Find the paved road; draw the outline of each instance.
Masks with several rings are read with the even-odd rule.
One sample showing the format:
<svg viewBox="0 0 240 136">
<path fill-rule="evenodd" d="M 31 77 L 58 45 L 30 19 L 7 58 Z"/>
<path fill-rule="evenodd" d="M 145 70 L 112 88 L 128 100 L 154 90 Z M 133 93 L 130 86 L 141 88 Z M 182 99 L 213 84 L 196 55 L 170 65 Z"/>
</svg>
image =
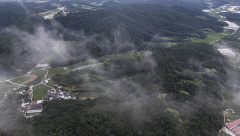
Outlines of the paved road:
<svg viewBox="0 0 240 136">
<path fill-rule="evenodd" d="M 22 86 L 26 87 L 26 85 L 17 83 L 15 83 L 9 80 L 5 80 L 8 82 L 12 84 L 18 85 L 18 86 L 22 87 Z"/>
<path fill-rule="evenodd" d="M 95 63 L 97 64 L 92 64 L 84 66 L 81 66 L 77 68 L 70 70 L 73 71 L 82 70 L 88 68 L 94 68 L 101 65 L 102 64 L 104 63 Z"/>
</svg>

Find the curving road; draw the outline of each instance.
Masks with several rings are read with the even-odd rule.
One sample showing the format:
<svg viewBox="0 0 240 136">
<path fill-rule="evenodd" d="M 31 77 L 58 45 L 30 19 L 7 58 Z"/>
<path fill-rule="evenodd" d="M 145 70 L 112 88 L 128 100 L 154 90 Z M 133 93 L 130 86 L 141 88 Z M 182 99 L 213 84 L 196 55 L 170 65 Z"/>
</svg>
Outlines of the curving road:
<svg viewBox="0 0 240 136">
<path fill-rule="evenodd" d="M 9 79 L 2 81 L 0 81 L 0 83 L 9 82 L 9 83 L 17 85 L 21 87 L 26 87 L 26 85 L 12 82 L 11 80 L 16 78 L 24 76 L 32 72 L 32 70 L 36 68 L 37 65 L 30 70 L 30 71 L 23 75 Z M 4 98 L 0 101 L 0 105 L 3 105 L 5 102 L 8 96 L 8 94 L 13 90 L 10 90 L 4 94 Z M 42 81 L 38 84 L 34 86 L 36 86 L 42 83 L 46 78 L 49 72 L 50 71 L 46 70 L 47 72 L 44 77 L 43 81 Z M 47 58 L 44 58 L 41 62 L 43 63 Z"/>
</svg>

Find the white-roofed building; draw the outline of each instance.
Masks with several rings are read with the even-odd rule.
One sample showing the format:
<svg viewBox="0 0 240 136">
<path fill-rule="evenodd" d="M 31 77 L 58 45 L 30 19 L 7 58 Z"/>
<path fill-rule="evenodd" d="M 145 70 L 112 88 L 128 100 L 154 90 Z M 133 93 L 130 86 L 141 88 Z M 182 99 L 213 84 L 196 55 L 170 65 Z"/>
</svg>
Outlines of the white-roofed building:
<svg viewBox="0 0 240 136">
<path fill-rule="evenodd" d="M 37 64 L 36 68 L 37 67 L 42 68 L 46 68 L 50 65 L 48 64 Z"/>
</svg>

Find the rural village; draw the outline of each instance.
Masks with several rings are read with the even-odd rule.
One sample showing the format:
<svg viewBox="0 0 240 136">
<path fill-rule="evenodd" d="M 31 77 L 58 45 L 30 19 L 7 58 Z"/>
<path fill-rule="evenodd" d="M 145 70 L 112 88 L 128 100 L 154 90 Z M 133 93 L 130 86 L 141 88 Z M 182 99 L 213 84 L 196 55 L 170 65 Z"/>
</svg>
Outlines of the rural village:
<svg viewBox="0 0 240 136">
<path fill-rule="evenodd" d="M 24 75 L 3 81 L 0 81 L 0 83 L 11 83 L 12 86 L 14 86 L 13 89 L 5 93 L 3 100 L 0 99 L 0 106 L 4 103 L 8 96 L 8 93 L 17 93 L 21 99 L 21 105 L 20 103 L 18 111 L 22 113 L 26 118 L 31 118 L 40 114 L 43 110 L 43 103 L 46 101 L 51 101 L 56 99 L 69 100 L 74 100 L 78 99 L 79 94 L 65 89 L 63 85 L 56 83 L 52 82 L 51 76 L 49 76 L 49 69 L 51 69 L 48 63 L 45 58 L 41 63 L 37 64 L 34 68 Z M 231 136 L 240 136 L 240 108 L 236 109 L 231 106 L 227 107 L 223 107 L 225 108 L 223 112 L 224 118 L 224 122 L 223 126 L 219 132 L 219 136 L 223 133 Z M 240 56 L 230 49 L 232 48 L 220 47 L 219 46 L 218 51 L 225 56 L 233 60 L 240 70 Z M 53 70 L 70 71 L 76 71 L 91 68 L 98 67 L 104 64 L 102 63 L 95 63 L 93 64 L 81 65 L 77 65 L 71 69 L 66 67 L 56 68 Z M 226 5 L 216 9 L 205 10 L 204 12 L 211 14 L 216 12 L 223 11 L 222 12 L 226 10 L 230 12 L 236 12 L 230 5 Z M 224 21 L 230 25 L 224 29 L 235 31 L 231 35 L 235 33 L 240 27 L 236 24 L 234 24 L 228 21 Z M 219 39 L 208 37 L 210 39 L 210 43 L 213 44 L 219 41 L 221 38 Z M 65 11 L 65 8 L 58 8 L 59 11 Z M 48 15 L 44 18 L 50 18 L 54 15 Z M 87 97 L 81 97 L 80 100 L 86 100 Z M 225 100 L 225 103 L 231 101 L 232 104 L 232 99 L 228 99 L 230 100 Z M 222 37 L 226 36 L 226 33 L 221 34 Z M 219 18 L 223 20 L 226 18 Z M 192 40 L 197 40 L 196 38 Z M 88 97 L 92 99 L 94 98 Z"/>
<path fill-rule="evenodd" d="M 19 112 L 22 112 L 23 114 L 26 118 L 30 118 L 37 115 L 43 111 L 43 109 L 42 105 L 44 101 L 50 101 L 54 99 L 63 99 L 67 100 L 71 99 L 75 100 L 77 94 L 71 93 L 67 91 L 64 91 L 63 87 L 59 84 L 49 85 L 49 81 L 52 79 L 47 77 L 48 74 L 47 68 L 49 68 L 49 64 L 38 64 L 29 72 L 25 75 L 15 78 L 11 80 L 7 80 L 7 82 L 9 82 L 14 85 L 14 87 L 12 91 L 18 94 L 21 98 L 21 105 L 19 105 Z M 47 71 L 47 72 L 43 74 L 46 74 L 40 78 L 37 75 L 31 74 L 32 73 L 40 71 L 45 71 L 43 70 Z M 7 99 L 7 96 L 10 91 L 5 93 L 5 97 L 0 104 L 4 104 L 4 99 Z M 24 82 L 22 81 L 19 82 L 19 80 L 24 80 Z M 35 83 L 35 85 L 30 84 Z M 37 81 L 37 79 L 39 78 L 39 80 Z M 34 82 L 32 81 L 36 81 L 38 82 Z"/>
</svg>

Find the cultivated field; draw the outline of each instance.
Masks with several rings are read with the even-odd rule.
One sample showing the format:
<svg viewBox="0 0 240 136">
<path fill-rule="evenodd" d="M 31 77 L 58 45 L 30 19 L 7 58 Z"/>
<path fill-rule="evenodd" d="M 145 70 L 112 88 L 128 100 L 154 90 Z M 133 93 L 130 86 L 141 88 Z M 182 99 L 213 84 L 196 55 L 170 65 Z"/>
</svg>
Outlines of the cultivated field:
<svg viewBox="0 0 240 136">
<path fill-rule="evenodd" d="M 42 84 L 39 85 L 33 88 L 33 98 L 32 99 L 33 101 L 42 100 L 42 97 L 46 95 L 48 90 L 52 88 L 50 88 Z"/>
<path fill-rule="evenodd" d="M 214 43 L 216 41 L 220 40 L 220 39 L 225 37 L 226 36 L 230 34 L 231 33 L 224 32 L 226 33 L 214 33 L 207 35 L 208 36 L 204 39 L 195 38 L 191 38 L 191 41 L 203 43 Z"/>
</svg>

